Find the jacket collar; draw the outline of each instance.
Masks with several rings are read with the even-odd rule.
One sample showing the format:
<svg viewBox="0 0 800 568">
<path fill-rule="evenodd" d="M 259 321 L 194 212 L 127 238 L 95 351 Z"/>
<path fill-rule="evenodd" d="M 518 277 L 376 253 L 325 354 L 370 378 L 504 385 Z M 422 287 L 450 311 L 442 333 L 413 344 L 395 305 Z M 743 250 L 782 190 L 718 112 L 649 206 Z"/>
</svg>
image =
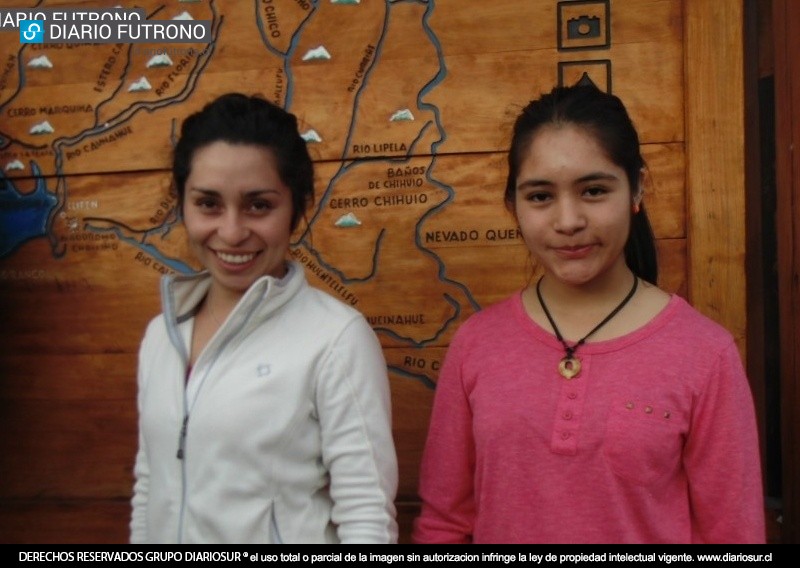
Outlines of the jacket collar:
<svg viewBox="0 0 800 568">
<path fill-rule="evenodd" d="M 307 285 L 302 267 L 297 261 L 287 261 L 288 269 L 286 275 L 280 279 L 267 275 L 256 280 L 246 292 L 230 315 L 226 324 L 242 324 L 244 319 L 251 319 L 253 315 L 259 321 L 269 316 L 286 303 Z M 206 295 L 211 284 L 211 275 L 206 271 L 190 275 L 169 275 L 162 278 L 161 285 L 162 309 L 168 328 L 173 327 L 193 316 Z"/>
</svg>

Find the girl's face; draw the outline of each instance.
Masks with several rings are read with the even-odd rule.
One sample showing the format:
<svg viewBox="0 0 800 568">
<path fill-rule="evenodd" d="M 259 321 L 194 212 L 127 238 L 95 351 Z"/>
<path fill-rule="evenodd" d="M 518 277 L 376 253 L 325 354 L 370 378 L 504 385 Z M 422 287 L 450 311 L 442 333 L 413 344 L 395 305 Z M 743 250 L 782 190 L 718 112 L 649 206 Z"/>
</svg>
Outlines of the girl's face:
<svg viewBox="0 0 800 568">
<path fill-rule="evenodd" d="M 579 286 L 599 283 L 625 269 L 624 248 L 629 234 L 632 205 L 640 200 L 639 192 L 633 195 L 625 171 L 609 160 L 603 149 L 588 130 L 570 124 L 561 126 L 547 125 L 536 132 L 522 160 L 516 182 L 514 209 L 525 242 L 530 252 L 542 265 L 547 274 L 564 284 Z"/>
<path fill-rule="evenodd" d="M 198 149 L 192 157 L 190 174 L 185 185 L 183 216 L 191 248 L 201 263 L 211 273 L 214 285 L 239 295 L 243 294 L 255 280 L 266 274 L 281 278 L 286 272 L 286 254 L 290 243 L 292 211 L 292 195 L 290 189 L 283 184 L 277 171 L 275 157 L 269 149 L 253 145 L 231 144 L 220 140 Z"/>
</svg>

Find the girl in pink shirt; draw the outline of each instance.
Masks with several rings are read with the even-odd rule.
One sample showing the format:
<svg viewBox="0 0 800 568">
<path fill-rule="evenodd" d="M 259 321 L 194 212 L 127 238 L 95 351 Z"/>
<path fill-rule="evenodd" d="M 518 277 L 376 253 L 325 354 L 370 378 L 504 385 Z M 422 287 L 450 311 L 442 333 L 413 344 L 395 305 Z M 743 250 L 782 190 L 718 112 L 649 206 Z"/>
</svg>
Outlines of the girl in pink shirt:
<svg viewBox="0 0 800 568">
<path fill-rule="evenodd" d="M 520 293 L 473 316 L 460 328 L 449 349 L 439 379 L 421 473 L 422 513 L 415 523 L 413 537 L 416 542 L 646 543 L 763 542 L 765 538 L 758 440 L 751 394 L 732 335 L 681 300 L 658 289 L 654 238 L 642 203 L 645 166 L 636 131 L 620 99 L 590 85 L 559 88 L 528 104 L 516 121 L 511 145 L 505 203 L 517 218 L 525 243 L 543 274 Z"/>
</svg>

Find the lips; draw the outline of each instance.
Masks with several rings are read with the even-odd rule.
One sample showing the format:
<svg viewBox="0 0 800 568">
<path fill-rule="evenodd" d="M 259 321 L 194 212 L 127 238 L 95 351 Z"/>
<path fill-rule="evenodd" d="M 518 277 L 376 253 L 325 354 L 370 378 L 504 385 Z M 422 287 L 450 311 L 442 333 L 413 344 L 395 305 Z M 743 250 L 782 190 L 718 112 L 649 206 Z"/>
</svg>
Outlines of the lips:
<svg viewBox="0 0 800 568">
<path fill-rule="evenodd" d="M 245 264 L 251 261 L 256 257 L 256 253 L 227 253 L 219 251 L 215 251 L 216 256 L 222 261 L 228 264 L 239 265 Z"/>
<path fill-rule="evenodd" d="M 554 247 L 555 252 L 562 257 L 569 259 L 577 259 L 585 257 L 591 252 L 595 245 L 593 244 L 581 244 L 579 245 L 574 245 Z"/>
</svg>

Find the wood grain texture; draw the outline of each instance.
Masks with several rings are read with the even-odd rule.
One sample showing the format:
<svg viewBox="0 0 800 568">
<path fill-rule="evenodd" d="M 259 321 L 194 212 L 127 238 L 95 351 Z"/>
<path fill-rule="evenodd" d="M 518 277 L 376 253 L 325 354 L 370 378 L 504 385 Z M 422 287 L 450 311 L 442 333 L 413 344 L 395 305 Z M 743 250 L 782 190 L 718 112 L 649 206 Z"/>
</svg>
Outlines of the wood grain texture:
<svg viewBox="0 0 800 568">
<path fill-rule="evenodd" d="M 743 6 L 740 0 L 700 0 L 684 3 L 686 93 L 685 100 L 689 263 L 688 298 L 696 308 L 728 329 L 735 337 L 741 353 L 745 353 L 746 312 L 744 256 L 745 250 L 744 92 L 743 77 Z"/>
<path fill-rule="evenodd" d="M 783 470 L 783 492 L 782 499 L 783 513 L 782 536 L 785 543 L 800 543 L 800 459 L 797 450 L 800 439 L 800 330 L 800 233 L 800 143 L 800 58 L 800 14 L 795 3 L 789 0 L 774 0 L 773 5 L 773 19 L 775 39 L 776 152 L 779 300 L 782 311 L 780 321 L 780 369 L 781 415 Z"/>
<path fill-rule="evenodd" d="M 104 500 L 92 500 L 13 501 L 5 500 L 0 503 L 0 544 L 123 544 L 128 542 L 128 524 L 131 508 L 128 499 Z"/>
</svg>

